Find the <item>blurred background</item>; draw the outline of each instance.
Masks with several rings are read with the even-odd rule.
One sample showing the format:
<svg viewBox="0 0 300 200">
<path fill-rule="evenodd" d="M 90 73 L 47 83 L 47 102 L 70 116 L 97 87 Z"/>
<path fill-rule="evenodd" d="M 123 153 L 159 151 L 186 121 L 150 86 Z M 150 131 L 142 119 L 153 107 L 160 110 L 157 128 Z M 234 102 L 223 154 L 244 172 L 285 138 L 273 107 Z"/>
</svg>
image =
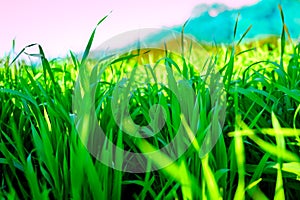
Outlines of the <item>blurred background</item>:
<svg viewBox="0 0 300 200">
<path fill-rule="evenodd" d="M 189 0 L 185 1 L 175 0 L 169 0 L 161 1 L 157 0 L 149 1 L 140 1 L 136 0 L 120 1 L 115 0 L 109 1 L 96 0 L 78 1 L 65 0 L 61 1 L 57 0 L 29 0 L 25 1 L 19 0 L 14 0 L 10 1 L 2 1 L 0 8 L 0 56 L 4 56 L 10 53 L 17 54 L 24 46 L 34 43 L 39 43 L 44 49 L 46 56 L 53 57 L 63 57 L 69 54 L 69 50 L 79 53 L 84 50 L 90 35 L 95 26 L 100 19 L 109 13 L 109 17 L 100 26 L 98 30 L 92 47 L 95 48 L 108 39 L 118 34 L 135 29 L 168 27 L 176 30 L 180 30 L 185 21 L 190 19 L 185 29 L 186 33 L 194 35 L 198 40 L 207 42 L 224 43 L 231 42 L 233 38 L 233 29 L 238 13 L 240 13 L 239 24 L 237 34 L 241 35 L 250 25 L 254 25 L 246 37 L 253 38 L 259 36 L 280 34 L 282 25 L 280 15 L 277 4 L 281 3 L 283 8 L 287 24 L 293 38 L 297 39 L 299 35 L 300 15 L 296 13 L 300 10 L 300 1 L 296 0 L 249 0 L 241 1 L 219 0 L 206 1 L 204 0 Z M 12 40 L 15 40 L 15 48 L 12 53 L 12 45 Z"/>
</svg>

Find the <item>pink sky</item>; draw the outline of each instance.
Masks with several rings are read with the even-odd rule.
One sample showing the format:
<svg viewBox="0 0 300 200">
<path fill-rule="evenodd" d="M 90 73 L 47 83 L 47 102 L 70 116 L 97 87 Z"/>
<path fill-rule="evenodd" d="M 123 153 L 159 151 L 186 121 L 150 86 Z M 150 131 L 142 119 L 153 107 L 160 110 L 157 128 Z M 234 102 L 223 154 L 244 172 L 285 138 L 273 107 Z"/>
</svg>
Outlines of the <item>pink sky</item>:
<svg viewBox="0 0 300 200">
<path fill-rule="evenodd" d="M 110 15 L 99 28 L 95 38 L 94 47 L 96 47 L 106 40 L 117 34 L 134 29 L 141 28 L 157 28 L 163 26 L 171 26 L 181 24 L 191 16 L 192 11 L 195 6 L 201 3 L 206 3 L 221 2 L 231 7 L 239 7 L 257 2 L 258 0 L 235 1 L 225 0 L 215 0 L 211 1 L 199 0 L 154 0 L 150 1 L 134 0 L 111 0 L 107 1 L 99 0 L 87 0 L 83 1 L 71 0 L 9 0 L 0 2 L 0 57 L 10 50 L 14 37 L 16 40 L 16 51 L 18 52 L 25 46 L 32 43 L 37 43 L 41 44 L 45 51 L 46 55 L 55 56 L 63 56 L 67 54 L 68 50 L 77 51 L 83 50 L 95 25 L 100 19 L 111 11 L 113 11 Z"/>
</svg>

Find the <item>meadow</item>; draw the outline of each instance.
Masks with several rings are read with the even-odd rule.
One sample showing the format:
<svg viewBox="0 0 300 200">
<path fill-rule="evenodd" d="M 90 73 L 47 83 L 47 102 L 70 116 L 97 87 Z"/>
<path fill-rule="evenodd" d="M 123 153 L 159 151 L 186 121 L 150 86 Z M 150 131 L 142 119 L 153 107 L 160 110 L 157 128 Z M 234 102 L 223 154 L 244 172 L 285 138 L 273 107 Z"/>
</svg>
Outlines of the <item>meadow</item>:
<svg viewBox="0 0 300 200">
<path fill-rule="evenodd" d="M 300 195 L 300 158 L 299 154 L 300 138 L 300 44 L 290 38 L 281 10 L 282 19 L 277 21 L 282 28 L 282 35 L 277 38 L 241 42 L 249 29 L 239 39 L 236 33 L 238 20 L 234 28 L 233 43 L 229 45 L 204 46 L 210 54 L 208 66 L 213 66 L 221 76 L 226 107 L 224 122 L 220 122 L 213 117 L 223 114 L 216 111 L 222 106 L 219 101 L 213 101 L 210 88 L 194 66 L 185 61 L 185 57 L 161 53 L 163 58 L 162 62 L 168 72 L 166 85 L 157 84 L 153 66 L 141 68 L 135 61 L 139 51 L 122 55 L 116 59 L 104 61 L 106 69 L 98 68 L 101 79 L 94 85 L 95 95 L 93 102 L 97 119 L 110 142 L 103 141 L 100 158 L 115 166 L 116 170 L 104 164 L 91 155 L 76 126 L 79 121 L 78 115 L 85 110 L 74 110 L 74 93 L 79 89 L 77 98 L 82 98 L 79 103 L 85 104 L 78 78 L 81 70 L 88 66 L 94 66 L 98 63 L 89 59 L 89 54 L 97 26 L 92 34 L 83 55 L 79 57 L 71 52 L 68 58 L 48 60 L 41 46 L 35 44 L 25 48 L 19 54 L 26 54 L 26 49 L 34 46 L 38 47 L 39 53 L 31 56 L 40 58 L 40 65 L 36 66 L 15 57 L 8 56 L 0 60 L 0 199 L 236 199 L 294 199 Z M 192 138 L 187 148 L 171 165 L 166 165 L 171 158 L 172 152 L 164 153 L 159 151 L 156 156 L 150 156 L 134 162 L 145 168 L 144 173 L 130 173 L 129 166 L 121 166 L 126 157 L 118 152 L 112 151 L 110 144 L 134 153 L 146 153 L 156 151 L 171 142 L 180 128 Z M 159 127 L 161 131 L 153 137 L 145 138 L 136 138 L 132 135 L 124 134 L 113 115 L 122 122 L 124 109 L 128 110 L 133 123 L 145 126 L 150 124 L 150 128 L 144 131 L 150 134 Z M 135 89 L 123 97 L 129 102 L 127 107 L 112 107 L 115 93 L 126 74 L 134 75 L 138 80 L 129 79 L 129 85 L 137 85 Z M 212 149 L 199 157 L 205 136 L 215 125 L 221 134 Z M 188 86 L 181 86 L 170 73 L 175 72 L 181 75 L 187 80 Z M 160 127 L 151 124 L 150 120 L 159 121 L 161 112 L 165 117 L 165 123 Z M 149 109 L 158 103 L 164 111 L 158 108 L 149 114 Z M 137 76 L 143 71 L 152 75 L 144 77 Z M 155 82 L 137 82 L 151 77 Z M 124 122 L 126 130 L 136 129 Z M 192 95 L 186 87 L 194 90 L 194 98 L 188 98 Z M 105 158 L 105 153 L 113 154 L 113 158 Z M 181 104 L 188 105 L 185 110 L 180 109 Z M 83 76 L 82 81 L 84 86 L 86 80 Z M 177 98 L 179 94 L 187 98 Z M 153 166 L 156 170 L 150 170 Z"/>
</svg>

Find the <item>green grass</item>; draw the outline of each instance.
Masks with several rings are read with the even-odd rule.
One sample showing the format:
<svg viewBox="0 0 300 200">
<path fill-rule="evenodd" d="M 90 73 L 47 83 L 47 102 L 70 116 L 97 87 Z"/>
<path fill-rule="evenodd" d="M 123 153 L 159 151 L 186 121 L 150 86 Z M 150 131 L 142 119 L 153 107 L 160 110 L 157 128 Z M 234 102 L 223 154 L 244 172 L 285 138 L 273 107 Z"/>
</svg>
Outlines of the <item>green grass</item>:
<svg viewBox="0 0 300 200">
<path fill-rule="evenodd" d="M 79 59 L 71 52 L 69 58 L 49 61 L 39 45 L 40 67 L 35 67 L 17 59 L 12 61 L 9 56 L 0 60 L 0 193 L 1 199 L 222 199 L 293 199 L 300 195 L 300 159 L 299 155 L 300 137 L 300 72 L 299 59 L 300 44 L 285 41 L 289 33 L 284 25 L 282 35 L 271 49 L 269 44 L 259 45 L 258 41 L 250 44 L 234 44 L 230 47 L 217 47 L 212 54 L 210 66 L 216 65 L 223 79 L 227 111 L 222 133 L 213 149 L 200 157 L 201 145 L 212 124 L 219 126 L 219 122 L 215 120 L 219 104 L 211 105 L 210 89 L 194 67 L 177 56 L 165 54 L 160 62 L 169 70 L 167 75 L 168 83 L 164 85 L 156 84 L 159 73 L 155 73 L 154 68 L 158 62 L 154 62 L 151 67 L 141 67 L 132 54 L 124 55 L 118 60 L 109 60 L 99 68 L 100 79 L 94 87 L 96 93 L 94 102 L 97 120 L 106 134 L 107 140 L 99 153 L 100 158 L 117 166 L 125 159 L 121 153 L 111 151 L 110 143 L 132 152 L 149 153 L 163 147 L 173 140 L 181 127 L 191 141 L 183 141 L 192 144 L 176 161 L 172 163 L 172 151 L 147 156 L 146 163 L 143 159 L 135 162 L 149 170 L 144 173 L 132 173 L 115 170 L 103 164 L 93 157 L 85 147 L 86 143 L 81 141 L 75 126 L 79 119 L 73 109 L 73 94 L 76 90 L 76 79 L 80 71 L 86 69 L 85 66 L 93 67 L 96 63 L 87 58 L 96 30 L 92 34 L 83 57 Z M 150 126 L 149 135 L 155 130 L 155 124 L 148 123 L 152 120 L 160 121 L 160 112 L 166 119 L 161 131 L 151 138 L 135 138 L 123 132 L 136 133 L 136 128 L 132 122 L 123 117 L 125 107 L 112 107 L 117 100 L 113 98 L 120 85 L 125 88 L 139 86 L 123 94 L 129 102 L 128 109 L 133 122 L 137 124 Z M 182 74 L 188 81 L 189 85 L 177 83 L 171 72 Z M 122 78 L 128 75 L 139 79 L 130 79 L 128 84 L 122 84 Z M 118 115 L 119 122 L 124 126 L 121 131 L 112 115 Z M 158 107 L 149 115 L 148 110 L 156 104 L 160 104 L 164 111 Z M 197 105 L 193 99 L 189 89 L 193 89 Z M 188 105 L 185 110 L 180 110 L 180 104 Z M 81 84 L 90 84 L 84 76 Z M 150 171 L 151 167 L 162 168 L 156 171 Z M 104 155 L 108 153 L 114 154 L 114 158 Z"/>
</svg>

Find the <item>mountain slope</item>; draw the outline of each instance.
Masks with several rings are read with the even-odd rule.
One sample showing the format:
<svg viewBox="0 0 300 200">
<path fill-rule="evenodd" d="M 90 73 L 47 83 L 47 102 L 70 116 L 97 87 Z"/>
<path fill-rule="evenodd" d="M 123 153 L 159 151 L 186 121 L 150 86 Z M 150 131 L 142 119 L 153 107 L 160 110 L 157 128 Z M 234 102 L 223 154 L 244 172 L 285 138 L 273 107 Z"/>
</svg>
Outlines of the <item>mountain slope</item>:
<svg viewBox="0 0 300 200">
<path fill-rule="evenodd" d="M 210 6 L 204 5 L 199 5 L 195 10 L 201 12 L 195 17 L 189 20 L 185 28 L 185 33 L 192 35 L 201 41 L 214 41 L 218 43 L 223 43 L 231 42 L 233 38 L 233 31 L 235 22 L 239 12 L 239 21 L 238 25 L 237 36 L 241 36 L 251 24 L 252 28 L 245 38 L 254 38 L 258 36 L 269 35 L 280 35 L 282 28 L 282 24 L 278 4 L 280 3 L 283 9 L 285 17 L 285 21 L 293 38 L 297 39 L 300 35 L 300 16 L 299 12 L 300 8 L 300 0 L 262 0 L 256 4 L 238 9 L 232 9 L 220 4 L 214 4 Z M 172 29 L 179 31 L 181 30 L 181 26 L 177 26 Z"/>
</svg>

